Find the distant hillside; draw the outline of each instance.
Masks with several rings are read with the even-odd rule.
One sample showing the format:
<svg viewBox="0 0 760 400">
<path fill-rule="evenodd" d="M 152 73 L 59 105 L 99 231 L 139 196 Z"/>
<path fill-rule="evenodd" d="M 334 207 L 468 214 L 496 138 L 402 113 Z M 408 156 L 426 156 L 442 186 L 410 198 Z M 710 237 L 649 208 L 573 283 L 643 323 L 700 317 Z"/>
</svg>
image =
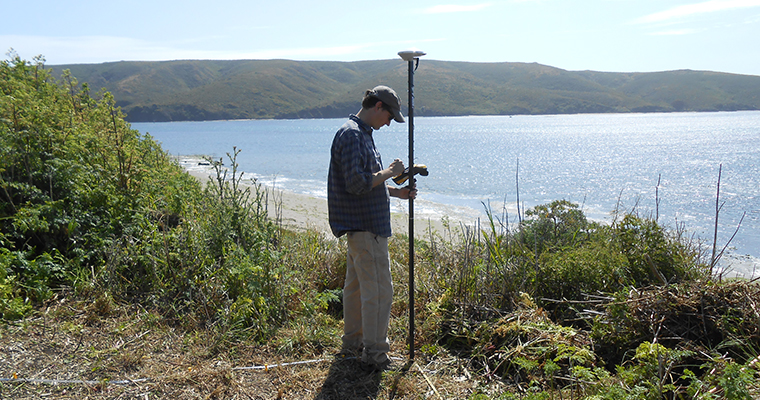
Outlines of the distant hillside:
<svg viewBox="0 0 760 400">
<path fill-rule="evenodd" d="M 68 68 L 80 83 L 87 82 L 93 92 L 105 88 L 113 94 L 130 122 L 159 121 L 237 119 L 316 118 L 344 117 L 357 110 L 363 91 L 378 84 L 385 84 L 395 88 L 406 105 L 407 64 L 400 59 L 356 62 L 318 62 L 275 60 L 125 62 L 52 66 L 56 75 Z M 448 62 L 422 59 L 415 76 L 415 114 L 419 116 L 546 114 L 628 112 L 709 111 L 760 110 L 760 76 L 754 76 L 687 70 L 647 73 L 608 73 L 588 71 L 568 71 L 540 64 Z"/>
</svg>

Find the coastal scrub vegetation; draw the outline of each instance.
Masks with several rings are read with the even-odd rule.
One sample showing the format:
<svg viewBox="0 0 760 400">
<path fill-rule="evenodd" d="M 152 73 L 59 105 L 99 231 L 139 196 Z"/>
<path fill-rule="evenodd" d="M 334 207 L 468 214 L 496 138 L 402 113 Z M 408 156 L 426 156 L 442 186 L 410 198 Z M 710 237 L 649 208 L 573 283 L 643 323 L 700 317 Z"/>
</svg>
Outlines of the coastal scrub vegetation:
<svg viewBox="0 0 760 400">
<path fill-rule="evenodd" d="M 352 360 L 335 360 L 328 371 L 314 364 L 287 372 L 242 376 L 241 363 L 269 363 L 323 358 L 340 350 L 341 291 L 345 269 L 344 243 L 315 230 L 288 229 L 280 223 L 268 192 L 254 182 L 245 183 L 235 163 L 239 150 L 232 148 L 226 159 L 210 160 L 216 176 L 203 184 L 186 173 L 151 137 L 132 130 L 109 92 L 93 93 L 68 72 L 55 79 L 40 57 L 29 63 L 14 55 L 0 65 L 0 344 L 4 349 L 0 397 L 35 397 L 38 390 L 70 397 L 166 396 L 173 398 L 314 398 L 623 399 L 748 399 L 760 397 L 760 315 L 758 282 L 715 278 L 701 250 L 681 229 L 670 230 L 632 210 L 619 213 L 610 225 L 588 221 L 579 206 L 563 199 L 532 208 L 516 224 L 486 208 L 488 217 L 485 229 L 443 221 L 444 229 L 417 239 L 415 311 L 418 328 L 414 337 L 417 369 L 400 369 L 372 376 L 357 372 Z M 408 237 L 397 235 L 389 241 L 396 287 L 390 336 L 396 353 L 404 355 L 408 322 Z M 63 381 L 34 381 L 50 374 Z"/>
</svg>

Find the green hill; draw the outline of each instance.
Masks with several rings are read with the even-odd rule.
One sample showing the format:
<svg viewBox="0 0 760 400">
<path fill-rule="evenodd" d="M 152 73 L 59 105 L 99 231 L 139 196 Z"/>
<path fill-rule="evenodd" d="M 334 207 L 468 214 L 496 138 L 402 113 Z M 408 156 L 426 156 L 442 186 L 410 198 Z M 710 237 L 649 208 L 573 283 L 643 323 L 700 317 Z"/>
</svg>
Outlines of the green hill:
<svg viewBox="0 0 760 400">
<path fill-rule="evenodd" d="M 198 61 L 198 60 L 156 62 L 120 62 L 97 64 L 60 65 L 52 67 L 58 75 L 67 68 L 81 82 L 87 82 L 92 90 L 104 88 L 113 94 L 130 121 L 152 121 L 344 117 L 357 110 L 361 92 L 378 84 L 395 87 L 406 104 L 407 64 L 401 60 L 386 60 L 351 62 L 334 62 L 267 60 Z M 760 109 L 760 76 L 755 76 L 688 70 L 646 73 L 616 73 L 585 71 L 569 71 L 534 63 L 478 63 L 423 60 L 415 74 L 416 115 L 427 116 L 593 113 L 624 112 L 727 111 Z"/>
</svg>

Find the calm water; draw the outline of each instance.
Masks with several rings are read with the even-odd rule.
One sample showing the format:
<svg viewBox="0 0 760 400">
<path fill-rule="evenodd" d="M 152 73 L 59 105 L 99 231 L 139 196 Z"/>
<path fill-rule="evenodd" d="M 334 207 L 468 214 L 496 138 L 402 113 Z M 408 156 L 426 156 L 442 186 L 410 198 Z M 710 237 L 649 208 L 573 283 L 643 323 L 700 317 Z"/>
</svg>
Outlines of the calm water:
<svg viewBox="0 0 760 400">
<path fill-rule="evenodd" d="M 734 256 L 749 256 L 750 266 L 760 258 L 760 112 L 723 113 L 609 114 L 546 116 L 515 116 L 415 118 L 415 160 L 428 166 L 431 175 L 417 179 L 420 193 L 415 205 L 415 214 L 437 216 L 455 211 L 466 218 L 483 216 L 483 201 L 499 212 L 505 200 L 510 220 L 516 219 L 516 176 L 518 173 L 520 202 L 527 208 L 559 199 L 565 199 L 581 204 L 589 218 L 605 221 L 616 207 L 625 210 L 636 209 L 640 214 L 653 216 L 659 211 L 659 221 L 670 227 L 683 223 L 688 232 L 711 243 L 714 226 L 716 186 L 719 168 L 722 164 L 721 195 L 722 208 L 720 223 L 719 243 L 724 244 L 734 232 L 742 215 L 746 213 L 739 232 L 732 243 Z M 241 169 L 262 183 L 324 198 L 330 145 L 333 135 L 344 119 L 320 120 L 221 121 L 154 123 L 134 123 L 132 128 L 152 134 L 170 153 L 177 155 L 207 155 L 217 159 L 225 156 L 235 146 L 241 150 L 238 160 Z M 406 124 L 394 124 L 375 133 L 375 140 L 387 166 L 394 157 L 408 161 L 408 128 Z M 659 194 L 659 210 L 656 206 L 656 189 Z M 404 209 L 404 201 L 394 205 Z"/>
</svg>

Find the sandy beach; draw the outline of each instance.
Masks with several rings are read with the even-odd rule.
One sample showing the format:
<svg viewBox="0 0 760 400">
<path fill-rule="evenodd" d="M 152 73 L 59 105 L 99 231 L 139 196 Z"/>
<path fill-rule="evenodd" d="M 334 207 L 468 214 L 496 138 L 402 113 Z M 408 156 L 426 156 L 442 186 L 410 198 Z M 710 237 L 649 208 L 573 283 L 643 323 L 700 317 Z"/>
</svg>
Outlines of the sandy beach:
<svg viewBox="0 0 760 400">
<path fill-rule="evenodd" d="M 281 222 L 283 226 L 299 229 L 311 229 L 330 233 L 328 217 L 327 200 L 319 198 L 278 189 L 268 189 L 267 205 L 270 218 L 275 221 Z M 392 229 L 395 234 L 408 232 L 408 214 L 393 213 L 392 218 Z M 423 221 L 415 222 L 415 227 Z"/>
<path fill-rule="evenodd" d="M 327 199 L 316 197 L 261 185 L 266 190 L 265 197 L 269 218 L 287 228 L 300 229 L 314 229 L 331 235 L 328 218 Z M 428 238 L 431 230 L 439 234 L 444 234 L 445 228 L 441 219 L 423 216 L 414 219 L 415 237 Z M 204 182 L 209 180 L 214 173 L 210 168 L 197 167 L 197 159 L 185 159 L 180 162 L 189 174 Z M 392 213 L 391 221 L 393 234 L 409 234 L 409 213 Z M 478 223 L 462 215 L 458 215 L 454 212 L 449 218 L 452 224 L 452 229 L 458 232 L 461 226 L 472 226 Z M 394 198 L 391 201 L 402 201 Z M 446 231 L 446 237 L 451 236 Z M 189 163 L 193 167 L 188 167 Z"/>
<path fill-rule="evenodd" d="M 283 225 L 289 227 L 299 229 L 314 229 L 330 233 L 327 205 L 327 200 L 286 191 L 276 190 L 275 194 L 280 197 L 275 200 L 280 201 L 282 205 L 280 215 Z M 438 233 L 442 233 L 444 228 L 442 222 L 438 220 L 415 218 L 415 236 L 419 238 L 427 238 L 431 227 Z M 409 234 L 409 214 L 392 213 L 391 217 L 392 231 L 394 235 Z M 270 216 L 275 220 L 278 215 L 272 215 L 270 210 Z M 274 205 L 270 198 L 270 207 Z"/>
</svg>

